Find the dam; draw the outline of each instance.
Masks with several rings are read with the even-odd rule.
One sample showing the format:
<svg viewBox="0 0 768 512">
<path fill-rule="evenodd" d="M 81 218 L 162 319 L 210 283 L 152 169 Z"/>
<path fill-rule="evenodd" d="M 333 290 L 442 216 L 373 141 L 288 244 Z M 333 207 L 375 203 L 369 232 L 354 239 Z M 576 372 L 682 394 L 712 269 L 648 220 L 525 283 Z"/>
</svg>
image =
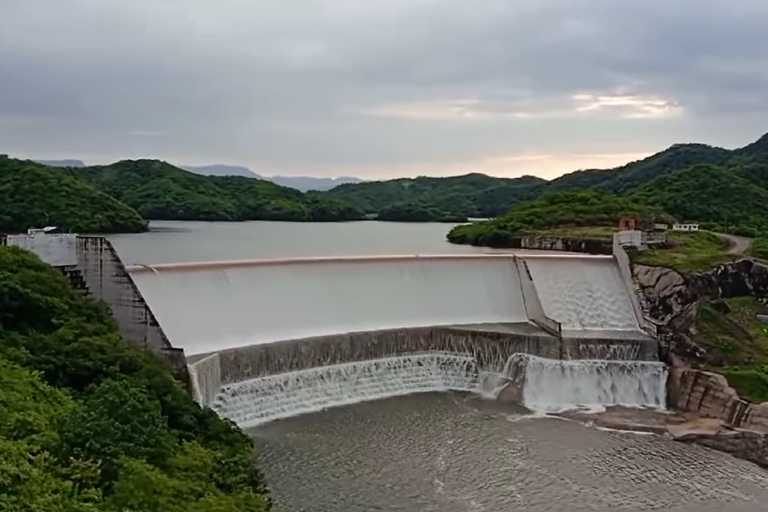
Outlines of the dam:
<svg viewBox="0 0 768 512">
<path fill-rule="evenodd" d="M 632 406 L 618 410 L 641 415 L 666 407 L 667 368 L 659 362 L 656 335 L 636 300 L 625 252 L 615 250 L 613 258 L 557 253 L 471 254 L 471 248 L 450 246 L 435 238 L 435 226 L 372 223 L 319 225 L 288 223 L 162 223 L 153 223 L 152 233 L 105 238 L 78 236 L 63 256 L 54 250 L 38 252 L 44 260 L 61 267 L 74 285 L 108 304 L 124 338 L 169 360 L 200 402 L 241 425 L 252 439 L 273 500 L 280 509 L 322 512 L 418 511 L 422 512 L 581 511 L 751 512 L 768 508 L 768 478 L 759 467 L 728 455 L 658 436 L 627 433 L 569 420 L 567 416 L 617 403 Z M 699 385 L 695 400 L 703 399 L 708 388 Z M 391 250 L 399 256 L 376 256 Z"/>
<path fill-rule="evenodd" d="M 658 361 L 658 345 L 616 257 L 558 253 L 522 256 L 511 254 L 327 257 L 221 261 L 129 266 L 128 270 L 173 346 L 185 349 L 195 399 L 245 428 L 342 405 L 418 393 L 457 391 L 495 397 L 511 397 L 529 407 L 549 411 L 572 407 L 619 405 L 664 408 L 667 368 Z"/>
</svg>

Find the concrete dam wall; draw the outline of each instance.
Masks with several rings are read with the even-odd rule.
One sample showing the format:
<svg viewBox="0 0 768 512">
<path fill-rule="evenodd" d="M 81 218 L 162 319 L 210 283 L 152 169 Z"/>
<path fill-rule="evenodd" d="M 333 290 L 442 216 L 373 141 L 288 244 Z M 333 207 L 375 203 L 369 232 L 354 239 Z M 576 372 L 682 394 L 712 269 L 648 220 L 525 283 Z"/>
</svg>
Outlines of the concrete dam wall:
<svg viewBox="0 0 768 512">
<path fill-rule="evenodd" d="M 153 272 L 133 272 L 134 278 L 174 344 L 185 348 L 188 354 L 301 338 L 356 332 L 441 325 L 487 323 L 515 323 L 528 321 L 516 266 L 511 258 L 433 259 L 408 258 L 404 259 L 310 259 L 278 265 L 265 264 L 237 267 L 205 267 L 192 270 L 155 267 Z"/>
<path fill-rule="evenodd" d="M 657 342 L 642 331 L 631 296 L 614 257 L 556 254 L 519 257 L 510 255 L 327 258 L 174 264 L 131 268 L 132 275 L 171 340 L 190 354 L 192 388 L 198 400 L 246 427 L 319 408 L 413 392 L 453 390 L 493 393 L 504 384 L 503 371 L 511 355 L 524 354 L 558 360 L 630 361 L 624 368 L 633 368 L 632 362 L 657 360 Z M 645 387 L 656 390 L 663 375 L 638 364 L 636 369 L 652 381 Z M 592 365 L 594 375 L 615 375 L 608 366 Z M 646 398 L 636 404 L 658 403 L 658 397 Z"/>
<path fill-rule="evenodd" d="M 592 338 L 635 338 L 643 334 L 631 302 L 632 298 L 612 257 L 557 255 L 514 257 L 510 255 L 325 258 L 163 265 L 131 268 L 131 274 L 173 344 L 193 354 L 293 339 L 393 329 L 457 325 L 533 323 L 550 334 Z"/>
</svg>

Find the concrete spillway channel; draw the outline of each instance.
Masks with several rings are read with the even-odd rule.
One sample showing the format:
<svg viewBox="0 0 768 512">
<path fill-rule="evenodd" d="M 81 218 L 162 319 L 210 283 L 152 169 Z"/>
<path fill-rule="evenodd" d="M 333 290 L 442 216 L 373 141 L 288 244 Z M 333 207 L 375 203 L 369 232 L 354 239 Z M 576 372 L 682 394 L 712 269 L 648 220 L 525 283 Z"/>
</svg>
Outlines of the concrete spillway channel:
<svg viewBox="0 0 768 512">
<path fill-rule="evenodd" d="M 665 369 L 657 361 L 657 342 L 643 330 L 635 300 L 616 257 L 555 254 L 519 257 L 511 255 L 325 258 L 200 263 L 131 268 L 131 275 L 172 343 L 185 349 L 196 399 L 245 426 L 333 406 L 416 392 L 454 390 L 493 394 L 509 382 L 510 359 L 518 353 L 536 357 L 524 359 L 526 391 L 520 395 L 533 406 L 557 407 L 557 402 L 587 405 L 614 404 L 663 407 Z M 557 388 L 557 393 L 546 392 L 547 381 Z"/>
</svg>

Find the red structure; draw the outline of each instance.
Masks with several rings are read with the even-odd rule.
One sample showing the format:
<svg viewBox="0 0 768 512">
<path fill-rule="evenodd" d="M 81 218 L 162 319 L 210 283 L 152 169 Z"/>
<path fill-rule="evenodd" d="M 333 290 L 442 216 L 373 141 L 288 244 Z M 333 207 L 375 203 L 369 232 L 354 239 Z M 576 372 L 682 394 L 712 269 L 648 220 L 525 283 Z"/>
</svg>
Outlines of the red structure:
<svg viewBox="0 0 768 512">
<path fill-rule="evenodd" d="M 620 230 L 629 230 L 634 231 L 636 228 L 636 220 L 632 218 L 621 218 L 620 221 L 619 226 Z"/>
</svg>

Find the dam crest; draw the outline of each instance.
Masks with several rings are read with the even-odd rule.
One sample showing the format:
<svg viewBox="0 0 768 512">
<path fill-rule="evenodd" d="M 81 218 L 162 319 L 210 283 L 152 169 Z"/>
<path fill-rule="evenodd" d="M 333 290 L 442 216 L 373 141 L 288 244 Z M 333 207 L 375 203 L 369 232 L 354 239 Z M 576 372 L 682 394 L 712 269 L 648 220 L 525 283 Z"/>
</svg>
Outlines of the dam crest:
<svg viewBox="0 0 768 512">
<path fill-rule="evenodd" d="M 386 256 L 211 262 L 128 267 L 131 275 L 171 342 L 187 352 L 190 381 L 196 400 L 244 427 L 336 406 L 419 392 L 456 391 L 503 397 L 514 396 L 528 407 L 547 411 L 573 406 L 624 405 L 663 408 L 665 404 L 666 366 L 658 362 L 658 347 L 653 326 L 646 320 L 633 289 L 627 256 L 622 252 L 614 257 L 561 254 L 533 255 L 492 254 L 484 255 Z"/>
</svg>

